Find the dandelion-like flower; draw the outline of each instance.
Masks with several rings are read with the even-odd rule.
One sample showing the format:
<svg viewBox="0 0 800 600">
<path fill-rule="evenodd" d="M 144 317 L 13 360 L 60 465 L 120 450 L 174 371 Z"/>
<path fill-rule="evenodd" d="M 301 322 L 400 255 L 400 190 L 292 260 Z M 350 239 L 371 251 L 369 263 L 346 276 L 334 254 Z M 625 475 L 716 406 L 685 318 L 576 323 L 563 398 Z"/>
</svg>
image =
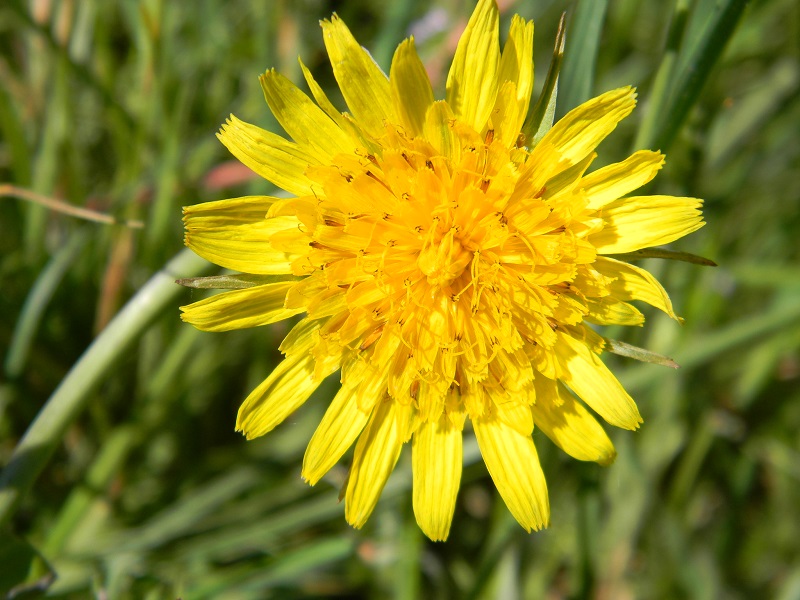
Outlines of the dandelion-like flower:
<svg viewBox="0 0 800 600">
<path fill-rule="evenodd" d="M 613 426 L 635 430 L 642 420 L 635 404 L 599 357 L 606 343 L 589 324 L 642 325 L 643 315 L 630 301 L 645 301 L 676 318 L 665 290 L 647 271 L 611 256 L 673 241 L 701 227 L 700 199 L 627 195 L 652 179 L 664 162 L 660 152 L 638 151 L 627 159 L 586 174 L 598 145 L 635 106 L 635 92 L 628 87 L 610 91 L 572 110 L 533 146 L 521 134 L 532 91 L 532 23 L 515 16 L 502 52 L 495 0 L 480 0 L 460 41 L 447 80 L 446 100 L 436 100 L 412 38 L 399 44 L 387 78 L 338 17 L 322 22 L 325 45 L 349 113 L 337 111 L 303 64 L 303 71 L 314 101 L 273 69 L 260 77 L 267 103 L 293 142 L 231 117 L 218 137 L 241 162 L 294 197 L 251 196 L 195 205 L 185 208 L 186 242 L 196 253 L 221 266 L 241 272 L 235 289 L 183 307 L 183 319 L 204 330 L 219 331 L 264 325 L 303 314 L 279 347 L 286 357 L 241 405 L 236 426 L 250 439 L 269 432 L 306 401 L 323 379 L 340 370 L 342 384 L 310 441 L 303 461 L 302 476 L 313 486 L 356 443 L 344 494 L 347 522 L 360 528 L 370 515 L 405 443 L 412 442 L 413 509 L 419 526 L 433 541 L 447 538 L 461 479 L 463 430 L 471 426 L 492 479 L 514 518 L 529 532 L 549 524 L 548 491 L 531 434 L 536 426 L 572 457 L 608 464 L 615 458 L 614 446 L 586 406 Z"/>
</svg>

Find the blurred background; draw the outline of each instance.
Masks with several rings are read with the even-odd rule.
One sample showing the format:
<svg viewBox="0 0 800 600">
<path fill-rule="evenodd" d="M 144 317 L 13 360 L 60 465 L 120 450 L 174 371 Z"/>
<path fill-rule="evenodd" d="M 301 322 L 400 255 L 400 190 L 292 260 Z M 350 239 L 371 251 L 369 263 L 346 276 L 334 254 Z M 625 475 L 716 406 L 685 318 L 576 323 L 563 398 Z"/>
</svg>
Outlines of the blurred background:
<svg viewBox="0 0 800 600">
<path fill-rule="evenodd" d="M 639 89 L 640 106 L 601 147 L 597 165 L 620 160 L 637 147 L 666 150 L 668 163 L 649 192 L 704 197 L 707 226 L 673 247 L 716 260 L 718 268 L 650 259 L 645 266 L 660 277 L 685 321 L 682 326 L 650 310 L 645 328 L 605 333 L 675 358 L 679 371 L 610 356 L 606 359 L 637 401 L 646 423 L 636 433 L 608 428 L 620 456 L 608 469 L 572 460 L 534 432 L 550 491 L 552 520 L 549 530 L 528 535 L 515 523 L 495 492 L 473 440 L 465 445 L 465 469 L 450 541 L 433 545 L 419 532 L 410 507 L 410 453 L 407 449 L 364 530 L 351 530 L 336 499 L 349 458 L 313 489 L 299 479 L 303 450 L 338 383 L 331 377 L 306 405 L 273 433 L 248 443 L 233 428 L 240 400 L 275 366 L 287 324 L 227 333 L 201 333 L 178 320 L 178 306 L 203 297 L 203 292 L 171 285 L 172 278 L 216 272 L 197 261 L 174 264 L 161 275 L 159 307 L 144 315 L 138 290 L 182 248 L 181 205 L 276 190 L 233 160 L 213 135 L 229 113 L 277 132 L 256 78 L 273 65 L 300 85 L 299 54 L 340 109 L 344 108 L 324 52 L 318 21 L 336 11 L 387 72 L 395 45 L 412 33 L 439 93 L 460 31 L 474 6 L 473 0 L 372 2 L 365 0 L 206 0 L 180 3 L 161 0 L 7 0 L 0 5 L 0 290 L 0 465 L 6 465 L 26 430 L 87 347 L 130 299 L 136 323 L 112 341 L 121 357 L 73 379 L 73 409 L 48 441 L 53 448 L 6 509 L 0 540 L 0 592 L 19 598 L 310 598 L 800 598 L 800 37 L 800 6 L 795 0 L 683 0 L 655 2 L 632 0 L 510 0 L 501 3 L 503 37 L 513 12 L 535 20 L 536 94 L 545 79 L 561 12 L 568 11 L 567 50 L 559 87 L 559 114 L 595 94 L 628 83 Z M 115 217 L 111 225 L 69 215 L 78 207 Z"/>
</svg>

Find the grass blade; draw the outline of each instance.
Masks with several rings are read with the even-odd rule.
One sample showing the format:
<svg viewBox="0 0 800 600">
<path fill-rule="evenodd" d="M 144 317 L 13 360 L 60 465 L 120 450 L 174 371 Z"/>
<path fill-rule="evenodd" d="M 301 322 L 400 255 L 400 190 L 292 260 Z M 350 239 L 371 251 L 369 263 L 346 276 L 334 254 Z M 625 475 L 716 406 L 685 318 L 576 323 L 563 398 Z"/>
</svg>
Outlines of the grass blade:
<svg viewBox="0 0 800 600">
<path fill-rule="evenodd" d="M 676 0 L 674 11 L 670 24 L 667 36 L 666 47 L 645 106 L 644 115 L 634 143 L 633 150 L 644 149 L 650 149 L 654 141 L 657 128 L 664 109 L 669 99 L 672 88 L 670 84 L 674 76 L 681 41 L 683 37 L 689 12 L 689 0 Z"/>
<path fill-rule="evenodd" d="M 47 402 L 16 447 L 9 462 L 0 475 L 0 526 L 4 525 L 13 514 L 22 495 L 29 489 L 56 449 L 66 429 L 77 417 L 86 405 L 93 389 L 109 374 L 115 361 L 120 358 L 132 342 L 142 335 L 150 323 L 178 298 L 182 289 L 174 284 L 175 275 L 199 275 L 213 267 L 186 248 L 177 255 L 136 294 L 85 352 Z"/>
<path fill-rule="evenodd" d="M 593 90 L 596 62 L 602 29 L 608 5 L 608 0 L 580 0 L 577 5 L 569 33 L 569 43 L 566 51 L 560 80 L 559 101 L 557 113 L 559 119 L 566 113 L 591 97 Z"/>
<path fill-rule="evenodd" d="M 689 112 L 697 100 L 704 85 L 737 25 L 747 4 L 747 0 L 728 0 L 720 3 L 715 16 L 700 40 L 684 40 L 682 46 L 691 45 L 695 47 L 693 54 L 686 59 L 685 66 L 677 72 L 676 77 L 671 86 L 673 93 L 653 140 L 652 146 L 665 153 L 673 142 Z"/>
<path fill-rule="evenodd" d="M 77 231 L 72 234 L 67 242 L 53 257 L 43 270 L 29 293 L 15 327 L 5 363 L 6 375 L 11 379 L 18 377 L 24 369 L 30 349 L 42 318 L 43 314 L 65 274 L 76 258 L 88 238 L 86 231 Z"/>
</svg>

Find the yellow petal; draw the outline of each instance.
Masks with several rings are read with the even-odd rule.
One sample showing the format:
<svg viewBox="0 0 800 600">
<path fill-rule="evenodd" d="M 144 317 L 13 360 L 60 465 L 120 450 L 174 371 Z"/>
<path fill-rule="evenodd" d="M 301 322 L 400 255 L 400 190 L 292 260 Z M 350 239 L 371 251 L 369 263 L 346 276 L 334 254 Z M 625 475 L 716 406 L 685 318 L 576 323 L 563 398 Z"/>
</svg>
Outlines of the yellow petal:
<svg viewBox="0 0 800 600">
<path fill-rule="evenodd" d="M 457 386 L 453 386 L 447 390 L 445 398 L 445 415 L 453 426 L 459 431 L 463 431 L 464 426 L 466 419 L 466 410 L 465 403 L 461 399 L 461 394 Z"/>
<path fill-rule="evenodd" d="M 423 126 L 424 136 L 440 154 L 449 158 L 454 162 L 459 161 L 461 149 L 460 141 L 453 131 L 450 125 L 452 123 L 454 116 L 450 108 L 446 102 L 442 101 L 436 101 L 430 107 L 427 113 Z"/>
<path fill-rule="evenodd" d="M 514 83 L 516 87 L 516 99 L 518 106 L 516 121 L 512 125 L 518 135 L 528 111 L 533 87 L 534 77 L 533 47 L 534 21 L 527 21 L 518 15 L 513 15 L 508 38 L 503 49 L 499 67 L 498 84 L 502 87 L 505 82 L 509 81 Z"/>
<path fill-rule="evenodd" d="M 434 101 L 432 88 L 424 66 L 416 51 L 413 38 L 409 38 L 403 41 L 398 47 L 393 58 L 390 71 L 390 82 L 394 109 L 402 124 L 412 136 L 421 135 L 426 114 Z"/>
<path fill-rule="evenodd" d="M 442 541 L 447 539 L 455 507 L 462 469 L 462 432 L 452 424 L 446 415 L 442 414 L 438 422 L 424 422 L 413 436 L 412 447 L 413 490 L 413 507 L 417 522 L 424 533 L 433 541 Z"/>
<path fill-rule="evenodd" d="M 302 309 L 285 309 L 284 304 L 287 291 L 295 281 L 274 283 L 220 293 L 181 308 L 183 321 L 187 322 L 204 331 L 224 331 L 265 325 L 282 320 L 301 312 Z"/>
<path fill-rule="evenodd" d="M 308 254 L 312 237 L 298 224 L 291 228 L 275 232 L 269 239 L 270 244 L 276 249 L 296 256 Z"/>
<path fill-rule="evenodd" d="M 588 209 L 599 209 L 606 205 L 639 188 L 652 180 L 664 164 L 664 155 L 659 152 L 655 152 L 648 150 L 642 150 L 635 153 L 625 160 L 602 168 L 584 177 L 581 182 L 588 199 Z"/>
<path fill-rule="evenodd" d="M 589 313 L 585 317 L 586 320 L 594 324 L 603 325 L 613 325 L 642 326 L 645 320 L 644 315 L 635 307 L 631 304 L 614 299 L 614 298 L 605 297 L 600 299 L 591 298 L 587 299 L 587 304 L 589 308 Z"/>
<path fill-rule="evenodd" d="M 265 220 L 270 209 L 276 202 L 281 202 L 280 198 L 269 196 L 245 196 L 236 198 L 200 203 L 183 207 L 185 226 L 200 229 L 200 226 L 224 228 L 229 226 L 244 225 L 248 226 Z M 297 223 L 296 218 L 292 223 Z"/>
<path fill-rule="evenodd" d="M 533 432 L 534 422 L 531 416 L 528 403 L 521 401 L 508 401 L 503 403 L 496 403 L 497 415 L 501 421 L 522 435 L 530 436 Z"/>
<path fill-rule="evenodd" d="M 555 355 L 550 348 L 544 347 L 540 344 L 533 346 L 528 346 L 527 351 L 531 359 L 532 366 L 540 373 L 546 377 L 552 379 L 559 377 L 562 371 L 561 367 L 557 360 Z"/>
<path fill-rule="evenodd" d="M 446 99 L 456 116 L 477 131 L 481 131 L 486 123 L 494 105 L 498 87 L 497 82 L 500 55 L 499 48 L 499 14 L 495 0 L 479 0 L 477 5 L 459 42 L 448 76 L 446 86 Z"/>
<path fill-rule="evenodd" d="M 421 424 L 416 407 L 411 403 L 406 404 L 401 404 L 396 407 L 395 416 L 395 424 L 398 436 L 402 444 L 410 441 L 412 436 Z"/>
<path fill-rule="evenodd" d="M 298 59 L 305 79 L 314 99 L 322 110 L 332 119 L 341 130 L 348 133 L 351 138 L 366 147 L 368 147 L 370 152 L 379 152 L 380 146 L 375 143 L 352 118 L 348 118 L 333 105 L 326 95 L 302 60 Z"/>
<path fill-rule="evenodd" d="M 343 314 L 347 309 L 347 305 L 344 291 L 337 289 L 328 290 L 312 299 L 308 304 L 306 308 L 309 317 L 314 318 L 320 318 L 338 314 Z"/>
<path fill-rule="evenodd" d="M 610 465 L 616 457 L 614 446 L 601 426 L 587 410 L 560 383 L 538 376 L 535 381 L 536 391 L 536 403 L 530 407 L 536 426 L 567 454 L 579 460 L 597 462 L 603 465 Z"/>
<path fill-rule="evenodd" d="M 285 354 L 292 354 L 302 352 L 309 352 L 316 344 L 319 339 L 318 332 L 320 328 L 326 321 L 325 319 L 319 320 L 315 320 L 304 318 L 297 322 L 284 339 L 279 347 L 279 351 Z"/>
<path fill-rule="evenodd" d="M 550 510 L 546 483 L 531 436 L 522 435 L 495 417 L 483 417 L 472 421 L 481 453 L 488 470 L 503 500 L 514 517 L 528 532 L 546 527 L 549 523 Z"/>
<path fill-rule="evenodd" d="M 580 162 L 608 135 L 615 129 L 616 125 L 632 111 L 635 105 L 635 92 L 630 86 L 610 91 L 586 102 L 572 110 L 555 124 L 542 139 L 540 143 L 552 144 L 563 160 L 562 166 L 568 166 Z"/>
<path fill-rule="evenodd" d="M 210 232 L 195 234 L 187 232 L 185 236 L 185 242 L 195 253 L 209 261 L 226 268 L 246 273 L 262 275 L 287 275 L 293 273 L 292 263 L 300 257 L 295 254 L 291 254 L 276 249 L 266 242 L 256 243 L 251 243 L 244 239 L 251 236 L 246 235 L 238 239 L 228 236 L 223 231 L 216 237 Z M 262 233 L 254 229 L 246 234 L 256 234 Z"/>
<path fill-rule="evenodd" d="M 634 430 L 638 428 L 642 420 L 635 403 L 600 359 L 585 343 L 559 330 L 557 332 L 558 340 L 554 348 L 562 368 L 562 379 L 580 398 L 609 423 L 618 427 Z"/>
<path fill-rule="evenodd" d="M 552 144 L 543 140 L 537 144 L 524 164 L 519 171 L 519 178 L 510 200 L 509 209 L 509 216 L 524 208 L 526 201 L 540 198 L 546 191 L 545 184 L 556 171 L 559 158 L 559 154 Z"/>
<path fill-rule="evenodd" d="M 311 354 L 297 353 L 288 355 L 258 387 L 245 399 L 238 412 L 236 426 L 236 430 L 244 433 L 248 440 L 266 434 L 279 424 L 304 403 L 318 386 L 320 381 L 313 379 L 315 360 Z"/>
<path fill-rule="evenodd" d="M 515 83 L 506 80 L 501 86 L 496 98 L 494 109 L 491 115 L 490 126 L 494 131 L 494 137 L 499 140 L 506 147 L 510 147 L 514 145 L 520 133 L 519 120 L 519 105 L 517 101 Z"/>
<path fill-rule="evenodd" d="M 335 107 L 331 102 L 321 87 L 316 81 L 312 74 L 300 58 L 298 58 L 299 63 L 305 79 L 314 99 L 322 110 L 343 129 L 342 125 L 344 121 L 343 115 Z"/>
<path fill-rule="evenodd" d="M 681 321 L 680 317 L 676 315 L 669 297 L 666 291 L 656 279 L 656 278 L 647 271 L 633 265 L 606 257 L 598 257 L 597 261 L 592 266 L 604 276 L 615 279 L 608 285 L 612 295 L 621 300 L 641 300 L 663 311 L 674 319 Z"/>
<path fill-rule="evenodd" d="M 386 397 L 388 375 L 386 371 L 380 371 L 372 366 L 368 366 L 365 370 L 364 376 L 356 395 L 359 408 L 362 412 L 369 412 Z"/>
<path fill-rule="evenodd" d="M 393 109 L 389 81 L 369 53 L 359 45 L 343 21 L 335 13 L 330 20 L 321 21 L 324 41 L 337 82 L 348 107 L 357 121 L 364 125 L 368 132 L 377 138 L 383 133 L 383 122 L 387 120 L 392 123 L 396 121 Z"/>
<path fill-rule="evenodd" d="M 375 406 L 367 427 L 359 438 L 355 449 L 353 462 L 349 476 L 345 496 L 345 518 L 354 528 L 362 528 L 376 505 L 381 492 L 399 457 L 402 445 L 395 422 L 397 403 L 387 399 Z"/>
<path fill-rule="evenodd" d="M 432 384 L 424 380 L 418 380 L 418 388 L 416 394 L 417 416 L 420 421 L 425 422 L 432 422 L 436 423 L 443 413 L 445 406 L 445 400 L 447 392 L 447 388 L 437 382 L 439 384 Z M 406 399 L 410 402 L 411 398 Z"/>
<path fill-rule="evenodd" d="M 328 472 L 355 441 L 368 421 L 369 413 L 361 411 L 358 407 L 356 396 L 359 380 L 343 386 L 334 398 L 311 439 L 305 453 L 303 461 L 302 477 L 311 485 L 315 485 L 324 474 Z"/>
<path fill-rule="evenodd" d="M 324 112 L 287 78 L 271 69 L 259 78 L 266 100 L 279 123 L 301 148 L 314 156 L 323 163 L 340 154 L 353 152 L 354 147 L 352 141 Z"/>
<path fill-rule="evenodd" d="M 285 306 L 288 308 L 307 308 L 311 302 L 326 290 L 328 289 L 323 271 L 315 271 L 310 275 L 299 280 L 295 284 L 288 292 Z"/>
<path fill-rule="evenodd" d="M 603 230 L 590 236 L 589 240 L 597 249 L 598 253 L 607 254 L 625 253 L 652 246 L 667 244 L 700 228 L 704 225 L 700 209 L 703 200 L 693 198 L 666 196 L 640 196 L 620 199 L 605 206 L 599 212 L 605 223 Z"/>
<path fill-rule="evenodd" d="M 590 152 L 586 157 L 567 168 L 561 170 L 552 177 L 547 180 L 542 198 L 551 200 L 560 195 L 564 202 L 553 201 L 552 204 L 556 207 L 563 206 L 566 208 L 568 199 L 577 185 L 582 184 L 582 179 L 583 175 L 597 156 L 596 152 Z"/>
<path fill-rule="evenodd" d="M 253 274 L 288 274 L 292 272 L 291 263 L 299 257 L 274 248 L 269 239 L 277 232 L 289 229 L 296 231 L 300 222 L 294 216 L 267 219 L 266 215 L 276 198 L 262 196 L 251 196 L 205 203 L 184 207 L 185 244 L 200 256 L 222 267 Z"/>
<path fill-rule="evenodd" d="M 320 382 L 330 375 L 339 370 L 343 361 L 348 354 L 348 350 L 329 337 L 321 330 L 320 335 L 320 340 L 311 352 L 315 360 L 314 377 L 315 381 Z M 340 323 L 344 321 L 347 313 L 342 313 L 332 317 L 326 326 L 332 322 Z"/>
<path fill-rule="evenodd" d="M 571 336 L 577 341 L 581 342 L 592 353 L 599 355 L 605 350 L 606 344 L 605 339 L 592 328 L 582 324 L 575 326 L 564 325 L 561 330 Z"/>
<path fill-rule="evenodd" d="M 314 157 L 295 144 L 286 140 L 279 136 L 255 126 L 244 122 L 231 115 L 227 122 L 222 127 L 217 136 L 233 155 L 249 168 L 278 187 L 297 195 L 305 195 L 312 194 L 312 182 L 304 174 L 310 165 L 320 164 Z"/>
</svg>

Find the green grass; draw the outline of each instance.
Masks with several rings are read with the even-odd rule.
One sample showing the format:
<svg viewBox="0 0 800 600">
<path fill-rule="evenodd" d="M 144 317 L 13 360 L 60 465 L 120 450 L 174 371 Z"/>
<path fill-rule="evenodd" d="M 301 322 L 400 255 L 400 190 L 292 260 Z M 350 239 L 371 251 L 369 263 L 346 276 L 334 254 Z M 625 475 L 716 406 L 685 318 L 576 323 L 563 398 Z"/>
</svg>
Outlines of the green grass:
<svg viewBox="0 0 800 600">
<path fill-rule="evenodd" d="M 120 221 L 144 221 L 143 229 L 87 222 L 12 196 L 0 196 L 0 350 L 3 360 L 0 389 L 0 592 L 27 584 L 27 599 L 46 593 L 55 598 L 298 598 L 323 596 L 393 598 L 799 598 L 800 592 L 800 139 L 800 48 L 795 35 L 800 9 L 794 0 L 677 0 L 673 2 L 539 0 L 513 3 L 503 14 L 504 31 L 513 11 L 536 20 L 536 91 L 544 83 L 561 12 L 568 10 L 566 49 L 558 90 L 557 116 L 591 95 L 625 84 L 637 86 L 641 106 L 601 147 L 601 162 L 620 160 L 634 147 L 666 150 L 669 161 L 651 191 L 704 198 L 707 226 L 673 247 L 714 259 L 718 268 L 648 258 L 686 322 L 682 327 L 650 310 L 644 329 L 609 331 L 608 335 L 671 357 L 683 367 L 677 371 L 614 356 L 606 358 L 637 400 L 645 422 L 640 432 L 609 431 L 620 455 L 611 467 L 577 463 L 535 433 L 551 495 L 551 528 L 529 536 L 516 525 L 494 491 L 473 439 L 465 444 L 465 469 L 450 541 L 432 545 L 417 529 L 410 506 L 410 452 L 405 452 L 366 528 L 358 532 L 348 527 L 336 495 L 347 471 L 340 465 L 312 490 L 299 480 L 302 453 L 336 384 L 327 381 L 306 406 L 273 433 L 249 443 L 232 430 L 239 402 L 274 366 L 286 324 L 250 331 L 206 334 L 179 322 L 177 306 L 202 297 L 202 290 L 179 288 L 171 280 L 215 271 L 182 251 L 181 205 L 251 193 L 271 193 L 270 185 L 240 169 L 213 135 L 229 113 L 276 131 L 256 77 L 272 65 L 300 83 L 299 54 L 335 102 L 339 102 L 316 22 L 336 9 L 386 70 L 395 44 L 439 10 L 450 24 L 469 15 L 473 2 L 444 0 L 385 3 L 349 1 L 195 2 L 60 0 L 33 3 L 11 0 L 0 5 L 0 183 L 112 215 Z M 452 52 L 446 31 L 416 36 L 420 53 L 439 77 Z"/>
</svg>

